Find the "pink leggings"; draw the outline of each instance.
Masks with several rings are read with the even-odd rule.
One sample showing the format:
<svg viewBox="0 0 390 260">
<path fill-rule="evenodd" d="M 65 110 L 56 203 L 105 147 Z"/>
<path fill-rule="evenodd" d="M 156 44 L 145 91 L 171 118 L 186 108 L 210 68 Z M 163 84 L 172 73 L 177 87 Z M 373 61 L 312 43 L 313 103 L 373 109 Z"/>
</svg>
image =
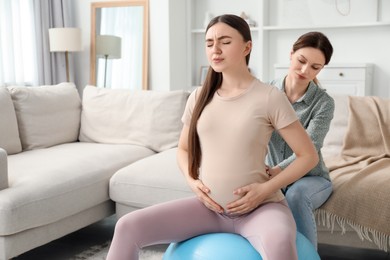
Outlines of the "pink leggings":
<svg viewBox="0 0 390 260">
<path fill-rule="evenodd" d="M 285 201 L 277 203 L 266 203 L 248 214 L 237 217 L 229 217 L 223 214 L 219 214 L 212 211 L 205 207 L 198 199 L 194 197 L 167 202 L 142 209 L 134 211 L 120 218 L 116 224 L 114 236 L 106 260 L 134 260 L 138 259 L 139 250 L 144 247 L 155 244 L 165 244 L 182 241 L 198 235 L 209 233 L 224 232 L 239 234 L 246 238 L 261 255 L 264 260 L 296 260 L 297 256 L 295 239 L 296 237 L 296 226 L 292 215 Z"/>
</svg>

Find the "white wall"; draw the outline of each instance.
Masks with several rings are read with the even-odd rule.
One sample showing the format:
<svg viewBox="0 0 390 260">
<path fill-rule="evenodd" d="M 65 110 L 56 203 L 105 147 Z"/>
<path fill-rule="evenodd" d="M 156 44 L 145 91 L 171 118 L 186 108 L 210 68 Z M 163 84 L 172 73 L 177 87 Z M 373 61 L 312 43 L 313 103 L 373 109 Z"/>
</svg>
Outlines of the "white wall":
<svg viewBox="0 0 390 260">
<path fill-rule="evenodd" d="M 168 0 L 149 0 L 149 62 L 148 75 L 149 89 L 158 90 L 169 89 L 169 50 L 169 38 L 166 36 L 169 35 L 169 15 Z"/>
<path fill-rule="evenodd" d="M 75 83 L 81 94 L 83 89 L 89 83 L 90 73 L 90 46 L 91 40 L 90 36 L 91 22 L 91 2 L 102 2 L 98 0 L 93 1 L 89 0 L 85 0 L 81 1 L 74 0 L 74 16 L 76 20 L 75 23 L 75 27 L 81 28 L 82 32 L 82 39 L 83 51 L 75 53 L 74 58 L 74 65 L 73 63 L 75 74 Z"/>
<path fill-rule="evenodd" d="M 184 0 L 149 0 L 149 77 L 149 88 L 155 90 L 189 89 L 186 85 L 186 72 L 187 58 L 186 43 L 188 36 L 186 32 L 187 22 L 185 14 L 186 8 Z M 384 97 L 390 97 L 390 43 L 390 25 L 377 27 L 341 29 L 337 28 L 327 29 L 321 29 L 330 39 L 334 47 L 334 53 L 331 63 L 375 63 L 373 94 Z M 83 52 L 75 53 L 75 82 L 79 89 L 83 89 L 89 81 L 90 38 L 91 2 L 98 2 L 98 0 L 74 0 L 76 5 L 75 10 L 76 25 L 82 29 L 83 35 Z M 295 30 L 291 31 L 275 31 L 270 33 L 270 46 L 274 46 L 270 51 L 268 64 L 288 63 L 288 55 L 294 40 L 300 35 L 309 30 Z M 380 5 L 378 18 L 382 21 L 390 21 L 390 0 L 379 0 Z M 272 73 L 267 76 L 272 78 Z"/>
<path fill-rule="evenodd" d="M 187 31 L 186 8 L 186 1 L 182 0 L 169 0 L 169 43 L 170 47 L 169 49 L 171 65 L 170 66 L 170 72 L 169 74 L 170 78 L 169 85 L 168 89 L 174 90 L 185 89 L 189 89 L 186 85 L 187 79 L 186 75 L 188 70 L 186 68 L 189 52 L 187 52 L 187 40 L 190 40 L 187 36 Z M 184 10 L 180 12 L 176 10 Z M 156 84 L 152 85 L 156 87 Z"/>
<path fill-rule="evenodd" d="M 345 29 L 322 29 L 321 31 L 328 36 L 334 48 L 334 52 L 330 64 L 361 63 L 371 63 L 375 65 L 373 79 L 372 94 L 377 96 L 390 97 L 390 51 L 388 46 L 390 46 L 390 26 L 385 27 L 368 28 L 350 28 L 346 33 Z M 274 43 L 274 47 L 269 55 L 269 64 L 289 64 L 289 54 L 295 40 L 306 31 L 301 30 L 291 31 L 281 33 L 271 33 L 270 41 Z M 272 78 L 272 73 L 267 77 Z"/>
<path fill-rule="evenodd" d="M 150 30 L 149 44 L 150 48 L 149 63 L 149 88 L 153 90 L 172 90 L 183 89 L 183 82 L 185 82 L 185 66 L 182 64 L 186 64 L 186 42 L 185 12 L 179 12 L 176 10 L 185 10 L 185 1 L 181 0 L 149 0 Z"/>
<path fill-rule="evenodd" d="M 371 63 L 375 65 L 374 70 L 372 92 L 373 95 L 384 97 L 390 97 L 390 51 L 388 46 L 390 46 L 390 25 L 385 26 L 346 28 L 333 28 L 317 29 L 328 36 L 334 48 L 334 52 L 330 63 L 334 64 L 339 63 L 345 64 L 348 63 Z M 268 64 L 289 64 L 289 54 L 295 40 L 302 34 L 310 30 L 316 29 L 308 29 L 306 30 L 290 30 L 274 31 L 270 32 L 270 51 Z M 386 0 L 378 0 L 378 21 L 390 23 L 390 1 Z M 269 75 L 266 75 L 267 80 L 273 77 L 273 69 L 271 67 Z M 356 7 L 354 0 L 352 0 L 352 8 Z M 313 0 L 311 3 L 315 3 Z"/>
</svg>

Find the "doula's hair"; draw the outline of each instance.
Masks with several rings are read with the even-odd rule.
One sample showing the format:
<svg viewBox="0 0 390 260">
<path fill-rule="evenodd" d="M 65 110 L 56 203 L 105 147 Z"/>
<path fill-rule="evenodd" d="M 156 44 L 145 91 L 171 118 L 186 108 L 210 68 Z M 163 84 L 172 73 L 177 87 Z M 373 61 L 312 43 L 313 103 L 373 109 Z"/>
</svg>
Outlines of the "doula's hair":
<svg viewBox="0 0 390 260">
<path fill-rule="evenodd" d="M 333 47 L 329 40 L 323 33 L 314 31 L 315 32 L 309 32 L 304 34 L 299 37 L 293 45 L 292 51 L 295 52 L 300 49 L 302 48 L 309 47 L 314 48 L 320 50 L 323 54 L 325 58 L 325 66 L 329 63 L 333 53 Z M 321 85 L 320 84 L 317 78 L 314 78 L 313 80 L 317 85 Z"/>
<path fill-rule="evenodd" d="M 323 54 L 325 58 L 325 66 L 329 63 L 333 53 L 333 49 L 332 45 L 329 40 L 323 33 L 313 31 L 315 32 L 309 32 L 302 35 L 301 35 L 293 45 L 293 52 L 294 52 L 302 48 L 309 47 L 311 47 L 320 50 Z"/>
</svg>

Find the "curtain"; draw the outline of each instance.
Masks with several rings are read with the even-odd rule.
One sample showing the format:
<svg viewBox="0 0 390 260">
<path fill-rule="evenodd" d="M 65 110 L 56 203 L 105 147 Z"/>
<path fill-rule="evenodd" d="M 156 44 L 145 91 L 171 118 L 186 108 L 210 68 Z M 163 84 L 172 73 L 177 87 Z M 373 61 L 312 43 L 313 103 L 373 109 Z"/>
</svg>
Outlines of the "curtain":
<svg viewBox="0 0 390 260">
<path fill-rule="evenodd" d="M 70 14 L 71 0 L 0 0 L 0 86 L 15 85 L 45 85 L 56 84 L 66 80 L 65 53 L 50 53 L 48 34 L 48 29 L 54 27 L 71 27 Z"/>
<path fill-rule="evenodd" d="M 55 84 L 66 81 L 66 69 L 65 52 L 56 52 L 50 53 L 50 49 L 48 32 L 49 28 L 66 27 L 73 27 L 70 15 L 71 7 L 71 0 L 33 0 L 34 6 L 36 39 L 37 49 L 36 48 L 37 56 L 38 78 L 40 85 L 46 85 Z M 72 64 L 71 55 L 69 55 L 70 60 L 69 63 Z M 70 66 L 70 72 L 72 67 Z"/>
<path fill-rule="evenodd" d="M 15 85 L 34 85 L 38 84 L 38 79 L 36 61 L 36 46 L 34 29 L 33 24 L 34 24 L 33 7 L 32 1 L 20 0 L 1 0 L 0 3 L 0 86 Z"/>
</svg>

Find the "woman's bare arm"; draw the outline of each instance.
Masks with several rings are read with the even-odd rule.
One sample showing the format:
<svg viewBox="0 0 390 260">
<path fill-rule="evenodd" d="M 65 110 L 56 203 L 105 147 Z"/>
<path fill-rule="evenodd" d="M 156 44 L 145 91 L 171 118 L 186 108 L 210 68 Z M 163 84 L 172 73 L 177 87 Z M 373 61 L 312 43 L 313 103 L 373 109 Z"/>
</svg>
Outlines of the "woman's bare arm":
<svg viewBox="0 0 390 260">
<path fill-rule="evenodd" d="M 223 208 L 218 204 L 214 201 L 207 195 L 211 191 L 198 179 L 196 180 L 191 177 L 188 170 L 188 141 L 189 127 L 186 125 L 184 125 L 181 133 L 178 146 L 177 159 L 179 167 L 184 175 L 190 187 L 199 199 L 199 200 L 203 202 L 205 206 L 212 210 L 216 212 L 223 213 Z"/>
</svg>

